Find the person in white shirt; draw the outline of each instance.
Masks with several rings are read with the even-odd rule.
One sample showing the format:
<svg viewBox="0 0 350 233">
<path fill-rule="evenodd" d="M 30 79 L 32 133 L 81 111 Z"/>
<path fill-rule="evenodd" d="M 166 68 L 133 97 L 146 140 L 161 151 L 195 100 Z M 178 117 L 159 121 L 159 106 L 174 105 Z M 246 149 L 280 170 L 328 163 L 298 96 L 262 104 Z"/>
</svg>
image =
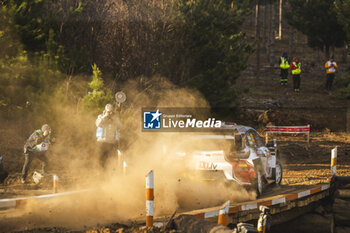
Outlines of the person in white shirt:
<svg viewBox="0 0 350 233">
<path fill-rule="evenodd" d="M 113 157 L 113 151 L 114 153 L 118 150 L 119 134 L 119 129 L 121 124 L 117 115 L 114 111 L 114 108 L 112 104 L 107 104 L 102 114 L 100 114 L 96 120 L 96 126 L 97 128 L 96 133 L 96 137 L 99 147 L 100 159 L 99 157 L 101 167 L 105 169 L 106 162 L 108 158 Z"/>
</svg>

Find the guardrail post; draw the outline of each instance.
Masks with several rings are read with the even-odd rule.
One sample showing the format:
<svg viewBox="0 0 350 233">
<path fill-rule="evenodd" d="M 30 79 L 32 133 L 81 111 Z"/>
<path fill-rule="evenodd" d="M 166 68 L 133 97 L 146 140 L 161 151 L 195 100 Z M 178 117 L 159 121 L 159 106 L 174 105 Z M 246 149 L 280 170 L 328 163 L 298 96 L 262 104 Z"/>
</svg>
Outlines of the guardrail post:
<svg viewBox="0 0 350 233">
<path fill-rule="evenodd" d="M 53 193 L 57 193 L 58 180 L 58 176 L 57 175 L 53 175 Z"/>
<path fill-rule="evenodd" d="M 219 213 L 218 220 L 218 224 L 226 226 L 227 224 L 228 226 L 228 215 L 229 211 L 230 201 L 226 201 L 228 202 L 225 202 L 223 206 L 220 208 Z"/>
<path fill-rule="evenodd" d="M 332 148 L 331 155 L 331 173 L 334 177 L 336 175 L 336 171 L 337 157 L 337 148 L 336 146 L 333 150 Z"/>
<path fill-rule="evenodd" d="M 153 227 L 153 222 L 154 204 L 154 179 L 153 170 L 152 170 L 147 174 L 146 179 L 146 226 L 149 227 Z"/>
</svg>

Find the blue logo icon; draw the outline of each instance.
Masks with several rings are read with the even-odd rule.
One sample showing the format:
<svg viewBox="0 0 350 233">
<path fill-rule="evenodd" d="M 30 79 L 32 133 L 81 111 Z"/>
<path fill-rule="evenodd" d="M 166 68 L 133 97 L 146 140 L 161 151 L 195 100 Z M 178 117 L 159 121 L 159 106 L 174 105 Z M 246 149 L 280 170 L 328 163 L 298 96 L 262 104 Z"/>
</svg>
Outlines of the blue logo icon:
<svg viewBox="0 0 350 233">
<path fill-rule="evenodd" d="M 160 129 L 161 127 L 161 111 L 160 113 L 158 109 L 156 112 L 152 111 L 144 111 L 143 114 L 143 128 L 146 129 Z"/>
</svg>

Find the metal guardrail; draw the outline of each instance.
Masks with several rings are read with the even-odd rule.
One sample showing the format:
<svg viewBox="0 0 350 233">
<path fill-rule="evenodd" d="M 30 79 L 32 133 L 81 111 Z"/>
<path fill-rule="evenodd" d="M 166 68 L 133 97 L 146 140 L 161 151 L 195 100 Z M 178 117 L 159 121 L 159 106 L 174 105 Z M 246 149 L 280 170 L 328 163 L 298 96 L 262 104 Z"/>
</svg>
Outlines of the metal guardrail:
<svg viewBox="0 0 350 233">
<path fill-rule="evenodd" d="M 289 202 L 301 200 L 306 198 L 310 198 L 310 202 L 309 203 L 319 200 L 329 195 L 330 184 L 325 184 L 317 187 L 296 192 L 274 196 L 272 197 L 260 199 L 253 201 L 246 202 L 234 204 L 230 205 L 228 214 L 231 215 L 238 214 L 247 211 L 256 211 L 258 214 L 259 206 L 277 207 L 282 207 L 286 206 Z M 181 213 L 184 214 L 192 215 L 198 218 L 205 219 L 215 218 L 219 216 L 219 211 L 220 207 L 213 207 L 215 208 L 210 208 Z M 312 197 L 317 194 L 320 194 L 323 193 L 319 198 L 311 198 Z M 275 212 L 281 212 L 280 210 Z M 250 219 L 254 219 L 253 217 Z"/>
</svg>

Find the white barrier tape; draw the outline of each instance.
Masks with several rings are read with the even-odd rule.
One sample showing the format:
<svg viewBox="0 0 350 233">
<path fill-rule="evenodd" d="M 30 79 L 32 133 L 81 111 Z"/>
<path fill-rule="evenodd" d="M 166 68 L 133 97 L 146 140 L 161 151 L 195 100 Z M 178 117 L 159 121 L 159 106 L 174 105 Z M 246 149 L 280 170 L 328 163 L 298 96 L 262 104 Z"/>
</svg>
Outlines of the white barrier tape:
<svg viewBox="0 0 350 233">
<path fill-rule="evenodd" d="M 309 133 L 310 131 L 310 126 L 308 125 L 306 126 L 266 126 L 265 129 L 265 133 Z"/>
<path fill-rule="evenodd" d="M 39 201 L 47 200 L 52 198 L 65 196 L 89 191 L 90 190 L 80 190 L 76 191 L 73 191 L 60 193 L 50 194 L 35 196 L 24 197 L 5 199 L 0 199 L 0 208 L 15 208 L 16 206 L 16 202 L 19 201 L 40 200 Z"/>
<path fill-rule="evenodd" d="M 16 206 L 16 200 L 7 199 L 3 199 L 1 200 L 0 201 L 0 208 L 15 208 Z"/>
</svg>

